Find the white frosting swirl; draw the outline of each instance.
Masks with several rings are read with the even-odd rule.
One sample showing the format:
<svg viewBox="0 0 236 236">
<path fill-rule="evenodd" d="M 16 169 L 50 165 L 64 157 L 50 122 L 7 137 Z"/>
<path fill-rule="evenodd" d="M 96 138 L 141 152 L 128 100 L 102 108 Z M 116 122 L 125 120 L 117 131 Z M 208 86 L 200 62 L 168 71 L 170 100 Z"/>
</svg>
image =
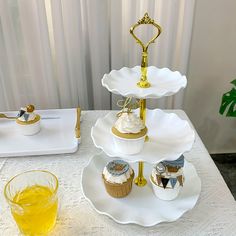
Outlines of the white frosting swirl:
<svg viewBox="0 0 236 236">
<path fill-rule="evenodd" d="M 105 180 L 111 183 L 116 183 L 121 184 L 125 182 L 129 179 L 133 172 L 132 168 L 130 167 L 129 166 L 129 170 L 125 173 L 121 175 L 117 176 L 113 175 L 112 174 L 108 172 L 107 167 L 105 167 L 103 171 L 103 173 Z"/>
<path fill-rule="evenodd" d="M 124 133 L 139 133 L 143 128 L 144 130 L 145 126 L 143 122 L 136 114 L 132 113 L 122 113 L 121 115 L 116 122 L 114 126 L 119 132 Z"/>
</svg>

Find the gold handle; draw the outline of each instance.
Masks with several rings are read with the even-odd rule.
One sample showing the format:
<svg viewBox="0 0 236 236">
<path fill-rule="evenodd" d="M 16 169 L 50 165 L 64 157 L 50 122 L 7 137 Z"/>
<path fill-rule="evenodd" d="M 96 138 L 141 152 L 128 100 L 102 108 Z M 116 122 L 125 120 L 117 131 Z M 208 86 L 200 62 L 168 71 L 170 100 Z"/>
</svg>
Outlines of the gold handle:
<svg viewBox="0 0 236 236">
<path fill-rule="evenodd" d="M 81 109 L 79 106 L 76 110 L 77 117 L 75 129 L 75 134 L 76 138 L 80 138 L 81 134 L 80 129 L 80 123 Z"/>
<path fill-rule="evenodd" d="M 141 71 L 141 76 L 140 81 L 136 84 L 140 87 L 143 88 L 147 88 L 151 86 L 147 79 L 147 75 L 148 59 L 148 53 L 147 51 L 150 44 L 155 42 L 155 40 L 161 33 L 161 28 L 158 24 L 154 22 L 154 20 L 149 17 L 148 13 L 145 13 L 143 18 L 141 19 L 135 24 L 130 28 L 130 32 L 136 41 L 136 42 L 140 44 L 142 48 L 142 52 Z M 135 28 L 136 28 L 141 25 L 147 24 L 152 25 L 158 29 L 157 33 L 146 45 L 136 36 L 134 32 Z"/>
<path fill-rule="evenodd" d="M 17 119 L 17 117 L 10 117 L 2 113 L 0 114 L 0 118 L 9 119 Z"/>
</svg>

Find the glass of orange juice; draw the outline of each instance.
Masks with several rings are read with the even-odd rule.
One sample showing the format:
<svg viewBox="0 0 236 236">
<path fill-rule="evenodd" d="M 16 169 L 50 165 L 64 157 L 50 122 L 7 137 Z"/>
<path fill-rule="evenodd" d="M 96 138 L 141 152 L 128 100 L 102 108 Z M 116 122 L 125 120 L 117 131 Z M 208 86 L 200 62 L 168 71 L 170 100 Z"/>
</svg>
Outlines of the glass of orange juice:
<svg viewBox="0 0 236 236">
<path fill-rule="evenodd" d="M 34 170 L 25 172 L 14 177 L 7 183 L 4 190 L 4 194 L 11 208 L 12 215 L 16 222 L 20 230 L 23 234 L 30 235 L 42 235 L 46 234 L 52 230 L 56 222 L 57 213 L 58 209 L 58 198 L 57 194 L 58 186 L 58 181 L 57 177 L 53 174 L 47 171 L 39 170 Z"/>
</svg>

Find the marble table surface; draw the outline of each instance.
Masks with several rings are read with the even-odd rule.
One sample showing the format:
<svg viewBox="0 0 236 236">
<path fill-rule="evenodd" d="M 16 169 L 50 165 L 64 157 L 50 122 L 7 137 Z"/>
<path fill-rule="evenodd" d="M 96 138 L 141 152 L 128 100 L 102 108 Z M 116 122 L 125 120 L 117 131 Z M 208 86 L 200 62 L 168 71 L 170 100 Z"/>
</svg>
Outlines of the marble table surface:
<svg viewBox="0 0 236 236">
<path fill-rule="evenodd" d="M 59 196 L 60 206 L 58 218 L 56 226 L 51 235 L 62 235 L 64 236 L 79 235 L 173 235 L 178 236 L 191 235 L 236 235 L 235 225 L 236 221 L 236 203 L 221 175 L 207 151 L 199 136 L 196 133 L 196 140 L 191 151 L 185 154 L 186 159 L 194 165 L 202 182 L 202 190 L 198 201 L 194 209 L 184 214 L 181 218 L 174 222 L 170 223 L 162 223 L 152 227 L 147 228 L 132 224 L 126 225 L 118 224 L 108 217 L 97 213 L 86 200 L 82 194 L 81 185 L 81 174 L 83 169 L 93 155 L 101 152 L 93 144 L 90 134 L 91 128 L 98 118 L 103 116 L 109 111 L 86 111 L 82 112 L 83 120 L 81 124 L 82 141 L 77 152 L 73 154 L 21 157 L 0 158 L 0 235 L 8 236 L 20 235 L 16 225 L 11 216 L 10 210 L 3 196 L 3 190 L 5 185 L 9 179 L 17 174 L 28 170 L 37 169 L 42 169 L 47 170 L 55 174 L 59 180 Z M 169 112 L 174 112 L 183 119 L 189 120 L 185 113 L 181 110 L 166 111 Z"/>
</svg>

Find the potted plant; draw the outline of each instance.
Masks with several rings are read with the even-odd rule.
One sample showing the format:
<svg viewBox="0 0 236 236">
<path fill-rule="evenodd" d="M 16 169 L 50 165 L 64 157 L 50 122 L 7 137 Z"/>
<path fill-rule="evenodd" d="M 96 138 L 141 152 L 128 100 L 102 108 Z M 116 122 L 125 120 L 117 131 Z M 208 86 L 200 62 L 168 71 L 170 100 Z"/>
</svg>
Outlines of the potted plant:
<svg viewBox="0 0 236 236">
<path fill-rule="evenodd" d="M 235 85 L 234 86 L 230 91 L 224 94 L 223 93 L 222 100 L 220 108 L 219 113 L 223 115 L 225 113 L 226 116 L 231 117 L 236 117 L 236 79 L 232 81 L 231 80 L 231 84 Z"/>
</svg>

